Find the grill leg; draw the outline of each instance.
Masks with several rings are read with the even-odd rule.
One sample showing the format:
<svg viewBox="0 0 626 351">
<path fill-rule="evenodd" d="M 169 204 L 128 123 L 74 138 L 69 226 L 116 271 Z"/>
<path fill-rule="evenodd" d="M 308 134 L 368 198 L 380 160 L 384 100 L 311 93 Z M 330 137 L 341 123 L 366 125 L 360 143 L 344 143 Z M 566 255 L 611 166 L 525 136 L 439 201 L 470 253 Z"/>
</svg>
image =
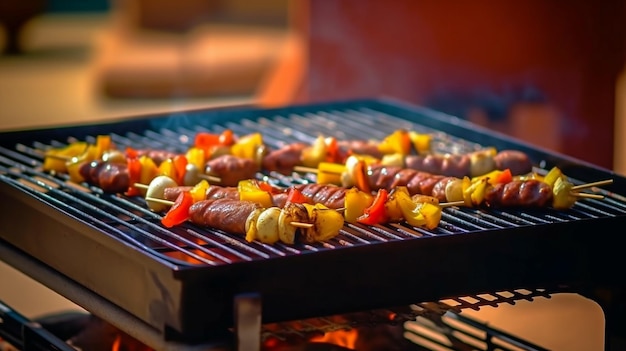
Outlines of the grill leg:
<svg viewBox="0 0 626 351">
<path fill-rule="evenodd" d="M 585 295 L 599 304 L 603 311 L 605 319 L 605 351 L 611 351 L 626 350 L 626 291 L 622 289 L 598 288 Z"/>
<path fill-rule="evenodd" d="M 236 345 L 236 350 L 241 351 L 249 351 L 260 350 L 261 344 L 261 325 L 262 321 L 261 314 L 261 297 L 257 294 L 242 294 L 235 297 L 234 304 L 234 310 Z"/>
</svg>

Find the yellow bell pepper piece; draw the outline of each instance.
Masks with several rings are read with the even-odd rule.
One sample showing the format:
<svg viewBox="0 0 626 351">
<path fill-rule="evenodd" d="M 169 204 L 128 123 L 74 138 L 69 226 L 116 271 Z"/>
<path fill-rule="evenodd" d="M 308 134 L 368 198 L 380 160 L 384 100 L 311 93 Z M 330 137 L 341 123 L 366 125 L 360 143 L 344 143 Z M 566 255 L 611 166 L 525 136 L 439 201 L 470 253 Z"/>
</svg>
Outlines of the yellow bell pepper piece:
<svg viewBox="0 0 626 351">
<path fill-rule="evenodd" d="M 385 154 L 396 154 L 406 155 L 411 152 L 411 140 L 409 136 L 409 132 L 402 129 L 398 129 L 386 137 L 379 143 L 378 148 L 379 151 Z"/>
<path fill-rule="evenodd" d="M 409 224 L 415 227 L 423 227 L 429 229 L 433 229 L 438 226 L 441 218 L 441 207 L 437 204 L 431 201 L 423 202 L 414 201 L 407 191 L 402 191 L 396 192 L 395 196 L 398 207 L 402 213 L 403 219 Z"/>
<path fill-rule="evenodd" d="M 263 145 L 263 138 L 261 133 L 256 133 L 248 134 L 238 139 L 236 143 L 231 146 L 231 154 L 238 157 L 242 158 L 251 159 L 256 159 L 257 148 Z"/>
<path fill-rule="evenodd" d="M 96 139 L 95 149 L 94 150 L 93 159 L 101 159 L 104 153 L 114 148 L 110 135 L 98 135 Z"/>
<path fill-rule="evenodd" d="M 545 176 L 543 181 L 552 187 L 554 187 L 555 184 L 558 179 L 561 178 L 564 180 L 568 180 L 567 179 L 566 177 L 558 167 L 553 167 Z"/>
<path fill-rule="evenodd" d="M 205 167 L 205 154 L 203 149 L 195 147 L 191 147 L 191 148 L 187 150 L 185 156 L 190 164 L 194 165 L 198 170 L 203 170 Z"/>
<path fill-rule="evenodd" d="M 78 157 L 82 155 L 86 152 L 88 147 L 88 143 L 84 142 L 76 142 L 68 145 L 64 147 L 60 148 L 51 149 L 46 151 L 43 166 L 43 171 L 54 171 L 64 173 L 67 171 L 66 164 L 69 161 L 74 157 Z"/>
<path fill-rule="evenodd" d="M 261 190 L 258 185 L 257 181 L 253 179 L 245 179 L 238 182 L 238 191 L 241 192 L 254 191 Z"/>
<path fill-rule="evenodd" d="M 439 224 L 441 219 L 442 212 L 441 207 L 435 204 L 429 202 L 425 202 L 416 208 L 425 218 L 425 222 L 424 226 L 428 229 L 432 229 L 436 228 Z"/>
<path fill-rule="evenodd" d="M 425 217 L 419 210 L 420 205 L 412 201 L 410 195 L 404 192 L 398 192 L 396 195 L 396 199 L 398 206 L 401 210 L 403 219 L 410 225 L 417 227 L 423 227 L 427 222 Z"/>
<path fill-rule="evenodd" d="M 414 131 L 409 131 L 409 137 L 412 143 L 415 150 L 419 153 L 428 153 L 431 149 L 431 145 L 432 137 L 430 134 L 426 134 L 418 133 Z"/>
<path fill-rule="evenodd" d="M 205 180 L 203 179 L 198 183 L 194 186 L 192 188 L 190 191 L 194 203 L 200 201 L 204 200 L 206 197 L 206 193 L 209 188 L 210 184 Z"/>
<path fill-rule="evenodd" d="M 346 169 L 345 165 L 336 163 L 326 162 L 320 162 L 318 166 L 317 179 L 317 183 L 322 184 L 329 184 L 342 185 L 341 177 L 342 179 L 342 174 Z"/>
<path fill-rule="evenodd" d="M 485 192 L 487 189 L 487 182 L 488 180 L 489 179 L 485 178 L 475 183 L 470 187 L 471 191 L 471 195 L 470 196 L 473 204 L 476 205 L 480 205 L 483 201 L 485 198 Z"/>
<path fill-rule="evenodd" d="M 490 172 L 481 176 L 473 177 L 472 179 L 472 183 L 474 183 L 480 181 L 484 179 L 487 179 L 488 183 L 492 185 L 498 184 L 497 183 L 501 176 L 503 176 L 505 171 L 499 170 L 494 170 Z M 507 179 L 511 179 L 510 177 Z"/>
<path fill-rule="evenodd" d="M 81 166 L 84 163 L 80 162 L 68 162 L 66 165 L 66 169 L 71 181 L 78 183 L 82 182 L 86 179 L 80 174 L 80 170 Z"/>
<path fill-rule="evenodd" d="M 240 200 L 245 201 L 249 201 L 254 202 L 259 204 L 265 208 L 268 208 L 273 206 L 272 198 L 270 194 L 266 191 L 260 190 L 248 190 L 250 191 L 239 192 L 240 196 Z"/>
<path fill-rule="evenodd" d="M 158 169 L 156 165 L 152 159 L 145 155 L 142 155 L 139 159 L 141 166 L 141 170 L 139 179 L 139 183 L 144 184 L 149 184 L 158 175 Z"/>
<path fill-rule="evenodd" d="M 390 193 L 386 203 L 385 204 L 385 210 L 387 215 L 390 222 L 397 222 L 401 221 L 404 217 L 400 204 L 397 197 L 402 197 L 403 199 L 410 198 L 410 195 L 407 188 L 404 186 L 398 186 L 393 189 Z M 402 204 L 406 204 L 405 200 Z M 398 194 L 403 193 L 400 195 Z"/>
<path fill-rule="evenodd" d="M 374 197 L 370 194 L 363 192 L 356 188 L 352 187 L 346 191 L 345 199 L 345 203 L 344 216 L 346 222 L 351 223 L 356 223 L 359 216 L 363 215 L 365 209 L 371 205 L 374 199 Z"/>
<path fill-rule="evenodd" d="M 314 168 L 318 166 L 320 162 L 324 162 L 326 160 L 327 146 L 325 137 L 320 135 L 317 138 L 310 147 L 305 148 L 302 153 L 301 160 L 303 166 L 308 167 Z"/>
<path fill-rule="evenodd" d="M 273 206 L 273 202 L 271 194 L 268 192 L 259 188 L 255 181 L 247 179 L 239 182 L 238 185 L 238 189 L 240 200 L 245 201 L 249 201 L 254 202 L 260 204 L 263 208 L 268 208 Z"/>
<path fill-rule="evenodd" d="M 166 160 L 165 160 L 158 166 L 157 175 L 164 175 L 169 177 L 173 179 L 177 179 L 176 170 L 174 163 L 172 159 L 168 159 Z"/>
<path fill-rule="evenodd" d="M 398 167 L 404 168 L 405 164 L 404 159 L 404 155 L 396 153 L 392 154 L 387 154 L 383 156 L 382 160 L 380 160 L 380 163 L 385 166 Z"/>
<path fill-rule="evenodd" d="M 465 176 L 462 180 L 462 186 L 463 202 L 464 200 L 466 206 L 468 207 L 472 207 L 473 205 L 471 197 L 472 189 L 471 191 L 470 187 L 473 183 L 471 181 L 469 177 Z"/>
<path fill-rule="evenodd" d="M 345 223 L 345 218 L 341 213 L 318 203 L 314 205 L 304 203 L 304 205 L 307 210 L 309 219 L 309 223 L 313 224 L 311 227 L 306 229 L 305 235 L 309 241 L 326 241 L 338 235 Z"/>
<path fill-rule="evenodd" d="M 562 178 L 557 178 L 553 187 L 553 200 L 552 207 L 561 210 L 568 209 L 572 207 L 576 201 L 576 197 L 572 196 L 571 191 L 573 184 L 567 181 Z"/>
</svg>

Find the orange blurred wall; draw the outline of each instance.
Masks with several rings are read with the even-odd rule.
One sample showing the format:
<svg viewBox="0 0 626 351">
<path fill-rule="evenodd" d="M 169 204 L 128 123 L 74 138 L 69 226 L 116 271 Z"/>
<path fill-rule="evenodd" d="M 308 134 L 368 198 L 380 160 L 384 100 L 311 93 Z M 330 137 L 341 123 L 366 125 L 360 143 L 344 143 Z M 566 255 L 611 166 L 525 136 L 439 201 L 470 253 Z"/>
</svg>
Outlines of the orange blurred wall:
<svg viewBox="0 0 626 351">
<path fill-rule="evenodd" d="M 624 1 L 509 1 L 487 0 L 481 1 L 373 0 L 309 1 L 292 1 L 292 19 L 294 27 L 303 38 L 305 50 L 304 77 L 296 98 L 297 102 L 325 101 L 359 97 L 390 96 L 452 113 L 541 146 L 579 158 L 607 168 L 613 168 L 613 157 L 616 80 L 624 65 L 626 41 L 626 6 Z"/>
</svg>

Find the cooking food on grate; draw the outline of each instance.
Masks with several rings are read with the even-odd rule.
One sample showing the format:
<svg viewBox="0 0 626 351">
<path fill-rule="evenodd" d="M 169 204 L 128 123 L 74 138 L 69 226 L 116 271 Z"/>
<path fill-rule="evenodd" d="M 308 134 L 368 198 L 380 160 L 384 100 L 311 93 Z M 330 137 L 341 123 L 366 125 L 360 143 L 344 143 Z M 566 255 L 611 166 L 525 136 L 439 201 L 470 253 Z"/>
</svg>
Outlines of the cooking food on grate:
<svg viewBox="0 0 626 351">
<path fill-rule="evenodd" d="M 239 180 L 253 178 L 260 170 L 287 173 L 310 166 L 318 167 L 318 177 L 321 183 L 342 184 L 337 171 L 326 171 L 330 166 L 341 167 L 340 162 L 345 162 L 355 157 L 366 159 L 371 163 L 412 168 L 431 173 L 458 177 L 483 174 L 494 169 L 510 169 L 514 175 L 526 173 L 533 168 L 528 156 L 519 151 L 507 150 L 498 152 L 493 148 L 460 155 L 430 153 L 431 136 L 401 129 L 395 131 L 379 142 L 368 140 L 339 140 L 335 138 L 319 136 L 311 145 L 301 143 L 289 144 L 279 149 L 268 151 L 259 132 L 238 137 L 228 128 L 220 134 L 196 133 L 193 146 L 183 155 L 163 150 L 135 149 L 128 147 L 122 152 L 116 149 L 109 136 L 99 135 L 94 144 L 75 142 L 64 148 L 48 150 L 44 162 L 44 170 L 53 170 L 57 172 L 67 172 L 74 182 L 86 182 L 100 187 L 104 192 L 117 192 L 124 187 L 123 182 L 128 180 L 128 195 L 141 193 L 132 187 L 134 183 L 146 184 L 157 175 L 167 175 L 175 179 L 179 184 L 194 185 L 202 179 L 208 179 L 215 184 L 234 186 Z M 117 165 L 125 162 L 130 175 L 126 178 L 123 166 Z M 108 166 L 101 162 L 116 164 Z"/>
<path fill-rule="evenodd" d="M 309 145 L 301 143 L 287 145 L 277 150 L 270 151 L 263 159 L 263 170 L 274 171 L 284 174 L 289 174 L 294 171 L 312 171 L 318 173 L 323 173 L 323 167 L 329 163 L 342 164 L 351 156 L 356 156 L 366 159 L 371 163 L 378 163 L 389 166 L 396 166 L 423 171 L 435 174 L 458 177 L 483 175 L 493 170 L 501 170 L 508 169 L 515 175 L 525 174 L 532 170 L 532 163 L 527 154 L 517 150 L 503 150 L 498 152 L 495 148 L 491 148 L 464 154 L 446 154 L 426 153 L 414 154 L 392 153 L 383 154 L 370 151 L 357 152 L 358 146 L 349 153 L 344 153 L 333 161 L 329 159 L 324 159 L 317 162 L 305 162 L 303 154 Z M 355 140 L 352 144 L 358 144 Z"/>
<path fill-rule="evenodd" d="M 108 135 L 98 135 L 95 143 L 91 144 L 82 141 L 72 143 L 65 147 L 47 150 L 44 154 L 43 170 L 61 173 L 68 173 L 72 181 L 79 182 L 86 181 L 96 185 L 100 184 L 98 174 L 86 178 L 80 168 L 94 161 L 116 163 L 127 163 L 131 174 L 136 171 L 142 173 L 139 181 L 145 183 L 158 174 L 165 174 L 175 177 L 180 184 L 193 185 L 201 179 L 210 179 L 213 183 L 230 186 L 236 185 L 239 180 L 251 178 L 262 168 L 264 164 L 274 168 L 285 162 L 290 163 L 289 153 L 279 152 L 269 156 L 261 133 L 253 133 L 239 137 L 228 129 L 219 134 L 201 132 L 196 134 L 193 144 L 183 155 L 164 150 L 138 149 L 127 147 L 123 152 L 117 149 Z M 308 165 L 316 165 L 321 160 L 336 161 L 338 156 L 343 160 L 348 155 L 355 152 L 382 155 L 389 152 L 410 152 L 410 144 L 401 147 L 397 139 L 406 134 L 406 143 L 410 135 L 414 147 L 426 150 L 430 139 L 429 135 L 399 130 L 380 142 L 355 140 L 351 141 L 338 141 L 334 138 L 319 137 L 313 145 L 293 144 L 284 149 L 297 150 L 297 163 Z M 119 184 L 112 185 L 107 183 L 104 188 L 118 189 Z M 108 167 L 98 164 L 92 164 L 92 168 L 104 169 Z"/>
<path fill-rule="evenodd" d="M 347 187 L 355 186 L 364 191 L 370 191 L 384 188 L 389 190 L 397 186 L 406 186 L 412 194 L 423 194 L 435 197 L 442 202 L 463 201 L 466 206 L 506 207 L 511 206 L 542 207 L 548 205 L 558 209 L 570 208 L 583 193 L 576 191 L 565 191 L 572 186 L 564 175 L 558 183 L 535 182 L 531 179 L 506 181 L 495 179 L 511 173 L 509 169 L 489 173 L 489 180 L 473 181 L 463 178 L 439 175 L 376 163 L 367 165 L 365 157 L 348 156 L 345 166 L 331 163 L 321 163 L 319 168 L 324 169 L 330 165 L 336 168 L 332 170 L 336 174 L 342 169 L 341 176 L 333 180 L 340 179 L 342 186 Z M 133 184 L 144 184 L 158 175 L 167 175 L 176 180 L 177 184 L 189 184 L 191 180 L 196 181 L 201 177 L 195 173 L 193 177 L 189 177 L 191 166 L 198 162 L 190 152 L 185 155 L 178 155 L 164 160 L 158 165 L 145 153 L 140 157 L 137 150 L 128 149 L 126 153 L 126 163 L 117 163 L 122 158 L 110 156 L 110 161 L 97 160 L 83 163 L 73 162 L 67 171 L 72 175 L 100 187 L 104 192 L 124 192 L 128 195 L 138 195 L 143 193 L 135 188 Z M 225 154 L 209 162 L 208 169 L 219 169 L 224 175 L 228 174 L 229 184 L 234 184 L 240 177 L 251 178 L 252 169 L 256 175 L 256 166 L 248 160 L 228 154 Z M 103 151 L 110 142 L 105 137 L 95 144 L 98 151 L 93 153 L 104 158 L 107 153 Z M 521 154 L 508 150 L 508 160 L 519 159 Z M 258 136 L 252 144 L 258 145 Z M 72 165 L 79 165 L 77 172 Z"/>
<path fill-rule="evenodd" d="M 287 244 L 293 244 L 299 229 L 302 233 L 302 240 L 306 242 L 315 242 L 324 241 L 336 236 L 344 225 L 344 218 L 341 212 L 329 208 L 319 203 L 313 204 L 301 201 L 302 197 L 294 196 L 294 190 L 290 188 L 286 202 L 279 207 L 265 204 L 253 196 L 247 201 L 244 196 L 237 198 L 222 197 L 218 198 L 206 198 L 206 190 L 210 187 L 207 182 L 203 181 L 191 189 L 177 192 L 176 200 L 170 203 L 171 207 L 162 219 L 162 224 L 169 228 L 188 221 L 192 223 L 217 229 L 231 233 L 245 235 L 247 241 L 259 240 L 264 243 L 272 244 L 280 241 Z M 163 194 L 164 186 L 175 184 L 164 176 L 160 176 L 150 183 L 148 194 L 158 196 Z M 156 202 L 158 205 L 168 201 L 158 201 L 162 198 L 146 197 L 146 203 Z M 164 209 L 157 207 L 150 207 L 160 211 Z"/>
<path fill-rule="evenodd" d="M 222 199 L 248 201 L 256 203 L 266 208 L 271 207 L 283 208 L 291 203 L 323 206 L 328 209 L 342 212 L 347 223 L 380 224 L 405 221 L 413 226 L 434 229 L 439 223 L 441 216 L 441 209 L 437 199 L 427 196 L 417 196 L 411 197 L 406 187 L 400 187 L 389 192 L 385 189 L 374 195 L 363 192 L 354 187 L 349 189 L 332 185 L 309 184 L 293 185 L 287 188 L 274 187 L 267 183 L 254 179 L 241 181 L 238 187 L 222 187 L 202 182 L 193 187 L 184 186 L 176 187 L 168 187 L 161 191 L 163 200 L 170 201 L 172 205 L 183 200 L 180 194 L 189 193 L 186 205 L 204 200 L 212 201 Z M 179 205 L 166 213 L 166 225 L 182 223 L 187 215 L 184 208 Z M 171 221 L 167 217 L 178 218 Z"/>
<path fill-rule="evenodd" d="M 483 176 L 471 178 L 467 177 L 459 178 L 433 174 L 405 168 L 376 164 L 368 165 L 362 160 L 355 158 L 347 162 L 347 170 L 342 175 L 343 187 L 355 186 L 364 191 L 375 191 L 379 189 L 391 189 L 404 185 L 412 195 L 419 194 L 432 196 L 443 202 L 458 202 L 469 207 L 481 206 L 490 207 L 551 207 L 561 210 L 571 208 L 580 197 L 602 198 L 602 195 L 581 193 L 585 187 L 575 187 L 561 171 L 558 167 L 554 167 L 544 176 L 536 174 L 523 177 L 513 177 L 511 172 L 507 170 L 502 171 L 496 170 Z"/>
<path fill-rule="evenodd" d="M 193 203 L 189 208 L 189 221 L 198 225 L 210 227 L 232 233 L 245 235 L 247 241 L 259 240 L 264 243 L 272 244 L 280 241 L 287 244 L 293 244 L 296 240 L 297 230 L 301 231 L 303 241 L 309 243 L 326 241 L 338 235 L 344 224 L 344 219 L 341 213 L 319 204 L 313 205 L 309 204 L 287 203 L 284 208 L 274 207 L 264 207 L 258 203 L 250 201 L 227 199 L 219 199 L 215 200 L 203 200 Z"/>
</svg>

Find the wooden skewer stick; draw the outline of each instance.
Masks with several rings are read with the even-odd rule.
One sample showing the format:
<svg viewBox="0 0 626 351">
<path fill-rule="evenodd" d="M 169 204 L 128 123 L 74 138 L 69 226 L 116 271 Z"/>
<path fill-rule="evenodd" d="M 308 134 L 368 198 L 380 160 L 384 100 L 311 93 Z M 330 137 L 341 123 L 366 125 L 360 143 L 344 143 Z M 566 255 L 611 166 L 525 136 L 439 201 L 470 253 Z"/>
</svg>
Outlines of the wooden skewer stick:
<svg viewBox="0 0 626 351">
<path fill-rule="evenodd" d="M 217 183 L 221 182 L 221 178 L 205 174 L 201 174 L 197 176 L 200 178 L 202 178 L 206 180 L 211 183 Z"/>
<path fill-rule="evenodd" d="M 150 201 L 160 203 L 162 204 L 171 206 L 174 205 L 174 202 L 169 200 L 162 199 L 151 197 L 146 197 L 145 199 L 146 201 Z"/>
<path fill-rule="evenodd" d="M 590 183 L 578 185 L 571 188 L 572 191 L 576 191 L 593 187 L 598 186 L 605 185 L 613 183 L 613 180 L 611 179 L 607 179 L 609 180 L 604 180 Z"/>
<path fill-rule="evenodd" d="M 578 192 L 573 192 L 569 194 L 575 197 L 586 198 L 599 199 L 603 199 L 604 197 L 603 195 L 586 193 Z"/>
<path fill-rule="evenodd" d="M 465 205 L 465 201 L 461 200 L 459 201 L 455 201 L 449 202 L 439 203 L 439 206 L 443 208 L 447 207 L 456 206 L 461 206 Z"/>
</svg>

